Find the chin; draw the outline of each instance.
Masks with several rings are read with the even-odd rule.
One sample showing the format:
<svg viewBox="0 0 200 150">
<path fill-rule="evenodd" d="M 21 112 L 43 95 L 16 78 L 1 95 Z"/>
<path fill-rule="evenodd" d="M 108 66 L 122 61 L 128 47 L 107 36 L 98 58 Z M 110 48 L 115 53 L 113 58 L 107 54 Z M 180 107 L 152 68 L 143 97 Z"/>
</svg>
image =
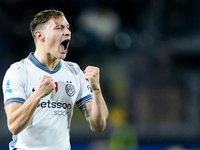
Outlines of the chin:
<svg viewBox="0 0 200 150">
<path fill-rule="evenodd" d="M 65 53 L 66 54 L 61 54 L 59 58 L 60 59 L 65 59 L 67 54 Z"/>
</svg>

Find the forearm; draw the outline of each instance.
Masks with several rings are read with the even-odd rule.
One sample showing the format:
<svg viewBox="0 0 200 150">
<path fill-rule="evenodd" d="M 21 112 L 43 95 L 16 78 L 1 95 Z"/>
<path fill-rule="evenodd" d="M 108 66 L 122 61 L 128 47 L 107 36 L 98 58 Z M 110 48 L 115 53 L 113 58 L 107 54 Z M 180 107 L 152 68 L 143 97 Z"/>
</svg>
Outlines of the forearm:
<svg viewBox="0 0 200 150">
<path fill-rule="evenodd" d="M 91 110 L 90 119 L 90 123 L 92 130 L 96 131 L 97 132 L 101 132 L 105 129 L 106 125 L 106 120 L 108 116 L 108 110 L 106 104 L 102 95 L 101 90 L 97 90 L 93 91 L 93 97 Z"/>
<path fill-rule="evenodd" d="M 28 124 L 33 115 L 34 112 L 37 107 L 39 102 L 40 102 L 40 98 L 38 97 L 37 93 L 33 93 L 22 105 L 10 114 L 8 116 L 8 121 L 7 119 L 8 125 L 8 127 L 11 132 L 16 135 L 17 134 L 21 132 Z"/>
</svg>

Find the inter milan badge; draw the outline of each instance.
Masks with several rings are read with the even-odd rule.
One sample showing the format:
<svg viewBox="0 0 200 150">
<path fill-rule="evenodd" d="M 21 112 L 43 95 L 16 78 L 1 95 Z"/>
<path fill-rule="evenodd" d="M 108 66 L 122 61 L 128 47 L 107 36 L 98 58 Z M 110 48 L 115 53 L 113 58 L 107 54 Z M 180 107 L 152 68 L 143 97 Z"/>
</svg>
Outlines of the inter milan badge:
<svg viewBox="0 0 200 150">
<path fill-rule="evenodd" d="M 68 95 L 68 96 L 72 97 L 75 93 L 75 89 L 73 85 L 71 84 L 67 84 L 65 88 L 66 92 Z M 68 82 L 67 81 L 67 83 L 68 83 Z M 71 83 L 71 82 L 70 81 L 70 83 Z"/>
</svg>

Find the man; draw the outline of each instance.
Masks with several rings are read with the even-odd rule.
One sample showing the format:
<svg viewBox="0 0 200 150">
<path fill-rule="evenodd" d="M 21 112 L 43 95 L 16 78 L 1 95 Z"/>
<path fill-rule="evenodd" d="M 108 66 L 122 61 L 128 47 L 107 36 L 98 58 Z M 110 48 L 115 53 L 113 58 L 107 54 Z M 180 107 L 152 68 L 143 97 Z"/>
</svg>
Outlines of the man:
<svg viewBox="0 0 200 150">
<path fill-rule="evenodd" d="M 46 11 L 39 12 L 30 23 L 30 28 L 36 47 L 35 53 L 30 53 L 28 57 L 11 65 L 7 71 L 4 78 L 3 85 L 4 101 L 8 127 L 13 136 L 13 141 L 9 144 L 10 150 L 70 150 L 69 136 L 70 124 L 73 112 L 74 104 L 76 103 L 88 121 L 91 130 L 98 132 L 102 132 L 105 128 L 108 115 L 108 110 L 101 92 L 99 81 L 99 67 L 89 66 L 82 72 L 76 63 L 68 62 L 63 60 L 66 56 L 71 37 L 71 33 L 69 29 L 69 24 L 62 12 L 55 10 L 44 10 Z"/>
</svg>

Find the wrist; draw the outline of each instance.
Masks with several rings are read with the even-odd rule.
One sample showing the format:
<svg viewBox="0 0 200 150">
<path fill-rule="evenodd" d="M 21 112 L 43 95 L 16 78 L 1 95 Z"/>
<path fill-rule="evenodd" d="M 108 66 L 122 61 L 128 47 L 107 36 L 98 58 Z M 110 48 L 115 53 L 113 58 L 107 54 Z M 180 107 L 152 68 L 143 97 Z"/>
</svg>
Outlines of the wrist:
<svg viewBox="0 0 200 150">
<path fill-rule="evenodd" d="M 96 94 L 101 93 L 101 89 L 99 88 L 97 89 L 92 89 L 92 93 L 95 93 L 93 94 L 97 93 Z"/>
<path fill-rule="evenodd" d="M 43 97 L 41 93 L 40 92 L 36 90 L 36 92 L 35 90 L 31 96 L 32 96 L 35 100 L 39 102 Z"/>
<path fill-rule="evenodd" d="M 93 85 L 95 86 L 91 86 L 91 90 L 94 91 L 101 91 L 100 85 Z"/>
</svg>

